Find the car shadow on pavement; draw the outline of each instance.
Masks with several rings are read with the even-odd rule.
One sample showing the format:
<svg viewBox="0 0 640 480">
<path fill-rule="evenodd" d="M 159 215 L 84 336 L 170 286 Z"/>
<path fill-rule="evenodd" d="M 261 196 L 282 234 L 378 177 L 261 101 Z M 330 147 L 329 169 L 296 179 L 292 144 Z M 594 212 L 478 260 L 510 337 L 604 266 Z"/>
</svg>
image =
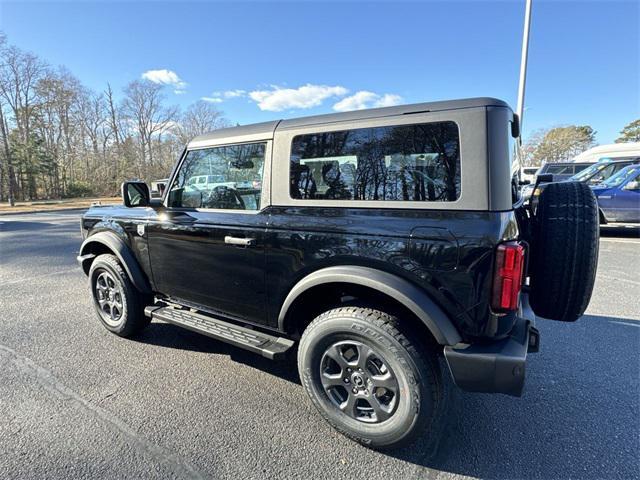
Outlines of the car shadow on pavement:
<svg viewBox="0 0 640 480">
<path fill-rule="evenodd" d="M 638 417 L 640 413 L 639 389 L 640 367 L 637 358 L 640 341 L 640 320 L 592 315 L 586 315 L 574 324 L 548 321 L 538 322 L 543 337 L 546 341 L 540 353 L 530 356 L 528 362 L 528 378 L 523 398 L 500 395 L 465 393 L 453 385 L 444 362 L 441 362 L 445 409 L 436 423 L 435 434 L 430 437 L 424 436 L 406 448 L 380 453 L 429 469 L 490 479 L 537 478 L 638 478 L 638 465 L 620 462 L 620 454 L 633 459 L 640 446 Z M 296 384 L 300 383 L 294 358 L 278 362 L 266 361 L 261 356 L 169 324 L 154 322 L 135 340 L 156 346 L 229 356 L 233 360 Z"/>
<path fill-rule="evenodd" d="M 279 377 L 293 383 L 300 384 L 295 357 L 295 352 L 288 354 L 287 358 L 279 361 L 268 360 L 259 355 L 228 344 L 168 323 L 153 321 L 141 334 L 133 339 L 143 343 L 169 348 L 221 355 L 227 355 L 234 361 Z"/>
<path fill-rule="evenodd" d="M 47 229 L 55 227 L 59 227 L 64 230 L 69 228 L 63 224 L 59 225 L 54 223 L 44 222 L 16 221 L 11 221 L 0 217 L 0 221 L 2 224 L 0 227 L 0 232 L 10 232 L 28 230 L 38 230 Z"/>
<path fill-rule="evenodd" d="M 613 237 L 636 238 L 640 238 L 640 225 L 626 225 L 622 226 L 618 225 L 602 225 L 600 228 L 600 237 Z"/>
<path fill-rule="evenodd" d="M 449 394 L 446 410 L 439 428 L 440 444 L 434 453 L 425 452 L 420 442 L 398 452 L 390 452 L 392 456 L 432 469 L 490 479 L 539 478 L 543 479 L 560 478 L 600 479 L 605 478 L 640 478 L 640 464 L 637 460 L 637 452 L 640 447 L 640 363 L 637 358 L 640 347 L 640 320 L 605 316 L 585 315 L 575 324 L 547 321 L 538 322 L 543 340 L 541 353 L 529 355 L 525 391 L 521 399 L 500 395 L 466 393 L 457 389 L 443 371 Z M 635 458 L 635 463 L 622 459 Z"/>
</svg>

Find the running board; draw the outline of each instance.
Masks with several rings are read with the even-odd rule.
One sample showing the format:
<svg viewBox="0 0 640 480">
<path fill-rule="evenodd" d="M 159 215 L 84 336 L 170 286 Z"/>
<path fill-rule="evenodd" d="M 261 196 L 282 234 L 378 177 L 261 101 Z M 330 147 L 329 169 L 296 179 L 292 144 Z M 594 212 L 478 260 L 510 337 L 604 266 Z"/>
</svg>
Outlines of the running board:
<svg viewBox="0 0 640 480">
<path fill-rule="evenodd" d="M 195 312 L 170 307 L 153 305 L 145 308 L 145 315 L 154 319 L 158 319 L 216 339 L 259 354 L 270 359 L 276 359 L 283 355 L 293 346 L 294 342 L 288 339 L 274 336 L 230 323 Z"/>
</svg>

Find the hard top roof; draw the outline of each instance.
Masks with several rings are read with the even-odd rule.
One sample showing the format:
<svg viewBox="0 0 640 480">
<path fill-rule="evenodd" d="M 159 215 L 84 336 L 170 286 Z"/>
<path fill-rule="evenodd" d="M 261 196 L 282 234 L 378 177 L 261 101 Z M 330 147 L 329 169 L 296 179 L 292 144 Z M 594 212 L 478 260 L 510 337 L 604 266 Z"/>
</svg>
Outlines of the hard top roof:
<svg viewBox="0 0 640 480">
<path fill-rule="evenodd" d="M 489 97 L 476 98 L 420 103 L 378 108 L 303 117 L 285 120 L 279 120 L 234 127 L 219 129 L 196 137 L 190 142 L 190 146 L 200 146 L 204 144 L 225 138 L 236 137 L 252 137 L 262 135 L 272 135 L 276 128 L 281 129 L 293 128 L 311 125 L 348 121 L 423 112 L 431 112 L 488 106 L 509 107 L 507 103 L 501 100 Z"/>
</svg>

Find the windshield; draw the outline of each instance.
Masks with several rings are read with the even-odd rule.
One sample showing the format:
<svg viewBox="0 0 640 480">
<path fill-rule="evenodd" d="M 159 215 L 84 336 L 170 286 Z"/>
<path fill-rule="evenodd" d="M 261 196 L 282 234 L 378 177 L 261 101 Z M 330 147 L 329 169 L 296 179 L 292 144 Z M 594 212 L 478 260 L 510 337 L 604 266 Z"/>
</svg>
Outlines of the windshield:
<svg viewBox="0 0 640 480">
<path fill-rule="evenodd" d="M 608 165 L 608 163 L 596 163 L 578 173 L 570 178 L 569 181 L 576 181 L 580 182 L 585 181 L 589 179 Z"/>
<path fill-rule="evenodd" d="M 616 187 L 622 184 L 625 180 L 634 175 L 640 170 L 640 166 L 634 165 L 635 166 L 630 166 L 623 169 L 603 182 L 602 184 L 608 187 Z"/>
</svg>

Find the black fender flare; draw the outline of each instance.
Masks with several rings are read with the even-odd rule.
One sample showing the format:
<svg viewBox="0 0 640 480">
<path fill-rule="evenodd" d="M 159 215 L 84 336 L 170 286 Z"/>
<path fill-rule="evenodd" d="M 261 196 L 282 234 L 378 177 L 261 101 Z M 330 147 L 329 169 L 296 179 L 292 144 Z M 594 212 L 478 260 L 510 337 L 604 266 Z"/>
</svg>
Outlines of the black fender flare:
<svg viewBox="0 0 640 480">
<path fill-rule="evenodd" d="M 291 290 L 285 299 L 278 317 L 278 328 L 283 331 L 286 316 L 289 309 L 299 295 L 309 289 L 319 285 L 333 283 L 347 283 L 364 286 L 378 291 L 397 300 L 417 316 L 432 334 L 437 342 L 442 345 L 454 345 L 460 343 L 462 340 L 456 328 L 439 306 L 422 290 L 408 281 L 396 275 L 375 269 L 361 266 L 337 266 L 320 269 L 301 279 Z"/>
<path fill-rule="evenodd" d="M 81 246 L 77 260 L 86 272 L 85 263 L 95 257 L 91 252 L 91 245 L 96 244 L 100 244 L 108 248 L 119 260 L 136 289 L 143 293 L 148 294 L 152 293 L 150 283 L 140 267 L 133 253 L 123 240 L 114 233 L 107 231 L 103 231 L 90 236 L 84 240 Z"/>
</svg>

